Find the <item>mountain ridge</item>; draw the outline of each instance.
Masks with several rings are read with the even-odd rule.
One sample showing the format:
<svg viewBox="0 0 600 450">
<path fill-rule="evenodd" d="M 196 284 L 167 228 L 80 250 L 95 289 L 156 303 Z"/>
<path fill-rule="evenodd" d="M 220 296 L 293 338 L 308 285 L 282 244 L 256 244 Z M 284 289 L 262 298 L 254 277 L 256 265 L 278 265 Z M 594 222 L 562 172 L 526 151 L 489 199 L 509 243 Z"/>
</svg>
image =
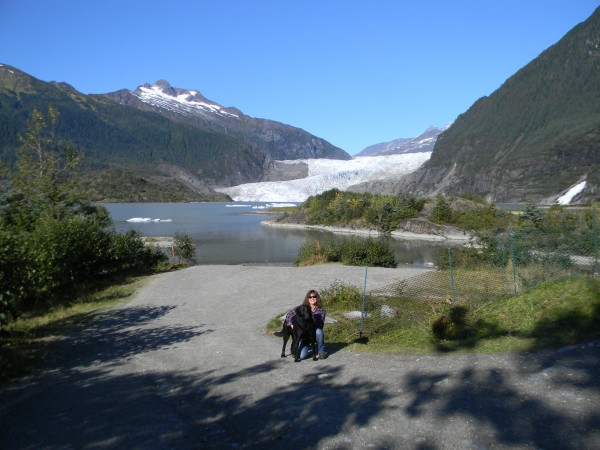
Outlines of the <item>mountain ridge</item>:
<svg viewBox="0 0 600 450">
<path fill-rule="evenodd" d="M 478 100 L 445 131 L 439 135 L 430 160 L 416 171 L 399 180 L 377 188 L 389 192 L 408 191 L 423 196 L 430 196 L 440 192 L 452 195 L 474 192 L 493 202 L 513 202 L 534 201 L 544 203 L 554 203 L 558 192 L 564 192 L 584 178 L 587 184 L 578 197 L 579 201 L 598 200 L 600 192 L 600 6 L 587 20 L 577 25 L 560 40 L 518 71 L 490 95 Z M 362 185 L 362 190 L 376 187 Z"/>
<path fill-rule="evenodd" d="M 24 135 L 27 119 L 35 107 L 44 113 L 51 104 L 59 111 L 60 118 L 56 136 L 65 141 L 70 141 L 86 154 L 82 167 L 85 177 L 82 187 L 92 192 L 94 200 L 127 201 L 183 201 L 228 200 L 226 196 L 215 191 L 214 187 L 222 187 L 260 180 L 275 164 L 268 152 L 230 133 L 223 133 L 214 128 L 204 128 L 190 121 L 180 120 L 166 114 L 159 114 L 153 107 L 142 108 L 116 102 L 102 94 L 83 95 L 67 82 L 45 82 L 9 65 L 0 64 L 0 159 L 11 165 L 15 160 L 15 153 L 19 145 L 18 135 Z M 289 140 L 306 141 L 311 144 L 312 135 L 302 130 L 294 139 L 295 128 L 269 120 L 268 126 L 283 128 Z M 316 156 L 330 156 L 326 141 L 319 141 L 322 153 Z M 346 159 L 351 157 L 339 149 L 333 149 Z M 127 91 L 122 97 L 136 101 Z M 235 116 L 235 110 L 228 108 L 228 113 Z"/>
<path fill-rule="evenodd" d="M 438 135 L 450 126 L 448 123 L 444 128 L 440 128 L 433 126 L 428 127 L 423 133 L 416 137 L 405 138 L 401 138 L 368 146 L 356 155 L 360 157 L 365 156 L 381 156 L 386 155 L 425 152 L 429 152 L 433 150 Z"/>
<path fill-rule="evenodd" d="M 171 119 L 196 125 L 208 130 L 237 138 L 267 153 L 271 158 L 279 160 L 317 158 L 326 158 L 348 160 L 352 157 L 343 150 L 299 128 L 268 119 L 254 118 L 246 115 L 236 108 L 223 106 L 205 97 L 198 90 L 192 89 L 174 88 L 165 80 L 159 80 L 154 83 L 146 83 L 131 91 L 125 89 L 103 95 L 118 103 L 144 110 L 153 110 Z"/>
</svg>

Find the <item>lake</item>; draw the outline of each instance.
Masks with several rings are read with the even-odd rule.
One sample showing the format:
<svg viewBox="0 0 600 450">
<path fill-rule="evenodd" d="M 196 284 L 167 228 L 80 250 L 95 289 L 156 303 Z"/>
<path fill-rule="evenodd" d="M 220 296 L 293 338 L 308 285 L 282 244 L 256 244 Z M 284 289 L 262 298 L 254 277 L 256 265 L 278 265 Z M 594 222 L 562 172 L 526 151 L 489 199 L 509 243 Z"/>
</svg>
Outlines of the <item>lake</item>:
<svg viewBox="0 0 600 450">
<path fill-rule="evenodd" d="M 172 236 L 179 231 L 190 235 L 196 246 L 196 258 L 198 264 L 247 264 L 258 263 L 281 264 L 293 264 L 299 249 L 307 239 L 317 239 L 323 241 L 330 239 L 347 239 L 349 235 L 338 235 L 325 231 L 281 228 L 260 225 L 270 215 L 265 212 L 266 207 L 274 204 L 249 202 L 239 203 L 212 203 L 115 203 L 103 204 L 110 213 L 116 231 L 122 232 L 132 229 L 144 236 Z M 440 252 L 451 244 L 417 240 L 403 240 L 387 238 L 394 251 L 400 265 L 429 266 L 437 264 Z"/>
</svg>

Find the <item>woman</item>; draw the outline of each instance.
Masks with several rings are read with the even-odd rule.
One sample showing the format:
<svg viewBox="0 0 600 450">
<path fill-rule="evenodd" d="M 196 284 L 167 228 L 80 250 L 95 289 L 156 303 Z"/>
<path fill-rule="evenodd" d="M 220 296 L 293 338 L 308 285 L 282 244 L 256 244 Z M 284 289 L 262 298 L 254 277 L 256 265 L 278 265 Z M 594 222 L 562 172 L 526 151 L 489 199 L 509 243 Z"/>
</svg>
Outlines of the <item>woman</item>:
<svg viewBox="0 0 600 450">
<path fill-rule="evenodd" d="M 325 349 L 323 328 L 325 323 L 326 311 L 322 306 L 320 297 L 317 291 L 311 288 L 307 293 L 304 299 L 303 304 L 310 307 L 316 327 L 316 334 L 317 350 L 319 355 L 319 359 L 326 359 L 328 355 Z M 300 359 L 305 359 L 311 357 L 312 352 L 308 343 L 301 341 L 298 348 L 299 348 Z"/>
</svg>

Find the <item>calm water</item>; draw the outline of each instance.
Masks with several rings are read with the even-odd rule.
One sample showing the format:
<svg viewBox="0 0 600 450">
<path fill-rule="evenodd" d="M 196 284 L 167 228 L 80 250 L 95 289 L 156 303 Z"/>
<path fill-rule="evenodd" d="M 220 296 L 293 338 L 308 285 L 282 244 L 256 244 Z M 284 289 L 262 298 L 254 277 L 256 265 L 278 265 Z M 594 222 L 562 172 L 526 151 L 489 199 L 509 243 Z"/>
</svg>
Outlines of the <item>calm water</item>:
<svg viewBox="0 0 600 450">
<path fill-rule="evenodd" d="M 323 231 L 286 229 L 264 226 L 259 223 L 269 216 L 259 209 L 267 203 L 243 203 L 243 205 L 230 203 L 113 203 L 104 205 L 110 213 L 117 231 L 121 232 L 131 229 L 137 230 L 144 236 L 172 236 L 177 232 L 185 232 L 193 239 L 197 249 L 196 256 L 198 264 L 227 264 L 260 263 L 292 264 L 299 249 L 307 238 L 324 240 L 348 237 Z M 396 240 L 390 238 L 389 241 L 400 264 L 424 266 L 438 263 L 440 249 L 448 245 L 421 241 Z M 148 222 L 131 222 L 127 220 L 136 218 L 153 220 Z"/>
</svg>

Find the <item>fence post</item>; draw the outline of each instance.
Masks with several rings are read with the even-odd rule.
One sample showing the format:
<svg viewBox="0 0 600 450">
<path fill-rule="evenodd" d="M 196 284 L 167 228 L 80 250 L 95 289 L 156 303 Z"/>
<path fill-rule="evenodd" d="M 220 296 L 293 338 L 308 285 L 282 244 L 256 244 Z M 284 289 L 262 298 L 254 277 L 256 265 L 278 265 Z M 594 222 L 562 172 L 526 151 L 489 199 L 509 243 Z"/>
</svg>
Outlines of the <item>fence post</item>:
<svg viewBox="0 0 600 450">
<path fill-rule="evenodd" d="M 454 281 L 453 275 L 452 258 L 451 249 L 449 246 L 448 248 L 449 267 L 450 273 L 451 294 L 451 304 L 452 306 L 455 302 L 455 297 L 456 297 Z"/>
<path fill-rule="evenodd" d="M 514 247 L 514 239 L 512 229 L 512 224 L 510 224 L 509 227 L 509 243 L 511 256 L 511 260 L 513 276 L 513 283 L 514 293 L 516 297 L 518 294 L 517 280 L 516 273 L 516 261 Z"/>
<path fill-rule="evenodd" d="M 599 273 L 599 252 L 598 231 L 598 227 L 596 218 L 595 205 L 592 208 L 592 216 L 594 235 L 594 245 L 595 257 L 594 268 L 592 276 L 597 276 Z"/>
<path fill-rule="evenodd" d="M 367 274 L 368 266 L 365 266 L 364 284 L 363 293 L 362 303 L 361 316 L 359 334 L 359 340 L 363 339 L 362 338 L 363 329 L 363 325 L 365 310 L 366 296 L 367 278 Z"/>
</svg>

